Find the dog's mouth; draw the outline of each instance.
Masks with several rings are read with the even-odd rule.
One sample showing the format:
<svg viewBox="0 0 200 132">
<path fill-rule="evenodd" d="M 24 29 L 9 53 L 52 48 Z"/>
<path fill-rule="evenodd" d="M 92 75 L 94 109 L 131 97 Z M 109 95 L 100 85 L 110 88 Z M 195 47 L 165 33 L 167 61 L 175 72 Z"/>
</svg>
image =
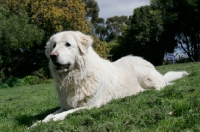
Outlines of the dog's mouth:
<svg viewBox="0 0 200 132">
<path fill-rule="evenodd" d="M 61 64 L 57 62 L 53 62 L 55 66 L 57 71 L 68 71 L 70 67 L 70 63 L 65 64 Z"/>
</svg>

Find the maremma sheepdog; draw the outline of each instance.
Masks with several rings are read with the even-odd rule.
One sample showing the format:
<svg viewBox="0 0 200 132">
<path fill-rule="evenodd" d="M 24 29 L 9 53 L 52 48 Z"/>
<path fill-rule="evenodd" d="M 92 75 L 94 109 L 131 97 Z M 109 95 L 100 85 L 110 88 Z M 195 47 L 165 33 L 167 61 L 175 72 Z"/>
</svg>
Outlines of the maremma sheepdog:
<svg viewBox="0 0 200 132">
<path fill-rule="evenodd" d="M 46 46 L 45 54 L 50 60 L 49 65 L 51 73 L 55 82 L 57 92 L 60 105 L 61 108 L 53 113 L 48 115 L 46 118 L 40 121 L 45 123 L 52 120 L 55 121 L 60 120 L 64 120 L 68 114 L 84 109 L 90 109 L 94 107 L 99 107 L 106 104 L 113 99 L 116 99 L 137 94 L 137 93 L 148 89 L 155 88 L 156 90 L 160 90 L 167 85 L 172 84 L 174 80 L 181 78 L 189 73 L 185 71 L 176 72 L 172 71 L 168 72 L 164 75 L 160 74 L 151 63 L 145 60 L 140 57 L 130 55 L 122 58 L 114 62 L 109 61 L 101 58 L 92 48 L 93 40 L 90 36 L 84 34 L 78 31 L 63 31 L 52 36 Z M 32 125 L 35 126 L 36 124 Z"/>
</svg>

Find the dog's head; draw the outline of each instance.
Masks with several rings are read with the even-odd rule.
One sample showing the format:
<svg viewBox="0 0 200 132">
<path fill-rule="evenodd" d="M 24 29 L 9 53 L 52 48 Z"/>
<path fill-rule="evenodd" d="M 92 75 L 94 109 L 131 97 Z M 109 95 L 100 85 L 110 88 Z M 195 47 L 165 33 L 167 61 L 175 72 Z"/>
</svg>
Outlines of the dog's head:
<svg viewBox="0 0 200 132">
<path fill-rule="evenodd" d="M 77 55 L 83 55 L 87 53 L 89 47 L 92 45 L 93 41 L 91 37 L 82 33 L 78 31 L 63 31 L 65 32 L 61 32 L 54 35 L 50 38 L 49 42 L 47 42 L 45 53 L 48 59 L 49 57 L 50 59 L 51 63 L 55 68 L 58 72 L 66 72 L 73 68 L 74 67 Z"/>
</svg>

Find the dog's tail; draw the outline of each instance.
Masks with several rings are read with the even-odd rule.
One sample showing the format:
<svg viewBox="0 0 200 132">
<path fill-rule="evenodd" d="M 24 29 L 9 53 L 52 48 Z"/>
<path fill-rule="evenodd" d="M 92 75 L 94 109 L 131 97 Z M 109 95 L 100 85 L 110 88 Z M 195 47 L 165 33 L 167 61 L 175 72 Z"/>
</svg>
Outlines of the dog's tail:
<svg viewBox="0 0 200 132">
<path fill-rule="evenodd" d="M 168 72 L 164 75 L 164 79 L 167 85 L 172 85 L 173 84 L 173 80 L 174 81 L 188 75 L 189 74 L 185 71 L 181 71 L 179 72 L 175 71 L 171 71 L 169 72 Z"/>
</svg>

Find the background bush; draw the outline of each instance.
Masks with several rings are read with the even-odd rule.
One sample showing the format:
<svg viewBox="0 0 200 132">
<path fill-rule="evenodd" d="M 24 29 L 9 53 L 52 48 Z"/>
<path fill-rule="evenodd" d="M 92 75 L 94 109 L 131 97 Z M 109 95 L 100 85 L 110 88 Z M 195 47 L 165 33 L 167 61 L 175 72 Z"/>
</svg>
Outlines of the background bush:
<svg viewBox="0 0 200 132">
<path fill-rule="evenodd" d="M 12 77 L 10 78 L 9 78 L 5 80 L 0 83 L 0 88 L 14 87 L 21 86 L 22 84 L 22 79 L 16 78 L 17 77 Z"/>
<path fill-rule="evenodd" d="M 28 76 L 27 76 L 22 79 L 16 78 L 17 77 L 12 77 L 8 78 L 0 83 L 0 88 L 8 88 L 21 86 L 25 85 L 29 85 L 42 84 L 50 83 L 52 82 L 51 79 L 49 79 L 39 78 L 38 76 L 30 75 Z"/>
</svg>

